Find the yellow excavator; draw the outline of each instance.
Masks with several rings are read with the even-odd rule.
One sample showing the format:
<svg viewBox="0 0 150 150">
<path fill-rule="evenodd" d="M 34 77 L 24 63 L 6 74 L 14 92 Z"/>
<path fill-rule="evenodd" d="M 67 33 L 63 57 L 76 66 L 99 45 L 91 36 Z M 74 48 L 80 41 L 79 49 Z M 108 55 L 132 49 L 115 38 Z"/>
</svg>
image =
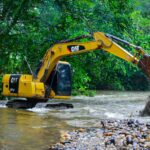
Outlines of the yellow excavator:
<svg viewBox="0 0 150 150">
<path fill-rule="evenodd" d="M 3 85 L 2 90 L 2 95 L 7 96 L 15 97 L 19 97 L 19 99 L 15 99 L 7 102 L 6 106 L 13 108 L 30 108 L 34 107 L 37 103 L 46 102 L 50 99 L 69 99 L 71 95 L 71 67 L 68 62 L 60 61 L 61 58 L 65 56 L 78 54 L 88 52 L 95 50 L 103 50 L 134 64 L 141 68 L 148 77 L 150 77 L 150 56 L 146 54 L 142 48 L 134 45 L 130 43 L 115 36 L 101 32 L 94 32 L 93 34 L 85 35 L 80 36 L 73 39 L 61 41 L 59 43 L 55 44 L 49 49 L 47 51 L 43 58 L 40 62 L 35 72 L 33 72 L 30 68 L 31 74 L 4 74 L 2 81 Z M 135 48 L 135 52 L 133 55 L 116 43 L 120 42 L 126 45 L 131 46 Z M 62 103 L 48 103 L 45 107 L 51 107 L 64 106 L 68 108 L 74 107 L 70 104 Z M 93 39 L 86 42 L 77 42 L 80 40 L 86 38 L 86 39 L 93 38 Z M 26 98 L 25 99 L 20 98 Z"/>
</svg>

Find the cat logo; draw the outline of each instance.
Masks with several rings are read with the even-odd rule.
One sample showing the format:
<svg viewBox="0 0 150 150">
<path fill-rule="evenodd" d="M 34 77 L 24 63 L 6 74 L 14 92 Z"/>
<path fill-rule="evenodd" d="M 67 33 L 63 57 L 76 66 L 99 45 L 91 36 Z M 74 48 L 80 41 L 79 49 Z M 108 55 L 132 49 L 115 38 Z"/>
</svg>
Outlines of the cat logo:
<svg viewBox="0 0 150 150">
<path fill-rule="evenodd" d="M 13 74 L 10 76 L 9 83 L 9 87 L 10 93 L 18 93 L 19 87 L 19 80 L 21 76 L 22 75 Z"/>
<path fill-rule="evenodd" d="M 10 81 L 10 83 L 17 83 L 17 82 L 19 78 L 17 77 L 12 77 Z"/>
<path fill-rule="evenodd" d="M 80 45 L 69 45 L 71 46 L 67 46 L 68 50 L 71 52 L 78 52 L 76 51 L 84 50 L 86 48 L 84 46 Z"/>
<path fill-rule="evenodd" d="M 71 52 L 79 51 L 79 46 L 72 46 L 71 48 Z"/>
</svg>

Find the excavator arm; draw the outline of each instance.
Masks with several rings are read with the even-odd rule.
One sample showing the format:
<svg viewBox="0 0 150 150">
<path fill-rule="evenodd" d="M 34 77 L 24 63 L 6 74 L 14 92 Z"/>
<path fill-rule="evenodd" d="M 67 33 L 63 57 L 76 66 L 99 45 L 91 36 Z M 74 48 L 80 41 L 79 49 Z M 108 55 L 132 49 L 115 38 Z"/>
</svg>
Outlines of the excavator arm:
<svg viewBox="0 0 150 150">
<path fill-rule="evenodd" d="M 59 43 L 52 46 L 46 53 L 43 59 L 35 80 L 36 81 L 46 82 L 46 81 L 53 70 L 57 63 L 63 56 L 74 55 L 91 51 L 96 50 L 103 50 L 108 52 L 116 56 L 125 60 L 126 61 L 131 62 L 138 65 L 140 56 L 145 54 L 143 50 L 140 47 L 136 47 L 136 49 L 138 48 L 138 53 L 134 55 L 133 55 L 126 50 L 120 46 L 115 42 L 114 42 L 112 38 L 118 38 L 110 35 L 105 35 L 104 33 L 100 32 L 95 32 L 93 35 L 94 39 L 93 41 L 85 42 L 72 42 L 64 41 L 63 43 Z M 127 41 L 121 41 L 125 44 L 128 44 L 129 46 L 129 43 L 125 43 Z M 118 39 L 115 40 L 119 40 L 119 37 Z M 133 46 L 135 45 L 130 45 Z"/>
</svg>

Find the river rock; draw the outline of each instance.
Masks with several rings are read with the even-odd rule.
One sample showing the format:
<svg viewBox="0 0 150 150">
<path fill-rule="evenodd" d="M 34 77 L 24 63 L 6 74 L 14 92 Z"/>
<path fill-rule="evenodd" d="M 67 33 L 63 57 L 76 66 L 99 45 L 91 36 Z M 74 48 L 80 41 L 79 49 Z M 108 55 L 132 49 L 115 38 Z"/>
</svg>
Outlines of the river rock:
<svg viewBox="0 0 150 150">
<path fill-rule="evenodd" d="M 77 130 L 80 132 L 85 132 L 85 129 L 81 128 Z"/>
<path fill-rule="evenodd" d="M 64 132 L 62 136 L 61 137 L 63 141 L 60 141 L 60 144 L 58 144 L 54 145 L 53 150 L 55 150 L 58 148 L 64 148 L 64 150 L 105 150 L 103 149 L 112 150 L 128 150 L 132 149 L 137 150 L 146 150 L 150 149 L 150 131 L 148 128 L 149 124 L 139 123 L 141 122 L 132 119 L 129 120 L 122 120 L 106 121 L 108 120 L 103 121 L 103 125 L 99 128 L 94 128 L 82 129 L 76 130 L 72 132 Z"/>
<path fill-rule="evenodd" d="M 133 142 L 133 148 L 134 150 L 138 150 L 140 146 L 139 146 L 137 142 Z"/>
<path fill-rule="evenodd" d="M 148 102 L 147 100 L 146 104 L 144 108 L 140 113 L 141 116 L 150 116 L 150 95 L 148 98 Z"/>
<path fill-rule="evenodd" d="M 148 134 L 146 138 L 146 141 L 149 142 L 150 142 L 150 135 Z"/>
<path fill-rule="evenodd" d="M 49 147 L 49 150 L 64 150 L 65 146 L 64 145 L 60 143 L 56 143 L 56 144 Z"/>
<path fill-rule="evenodd" d="M 116 144 L 115 145 L 119 147 L 122 147 L 124 144 L 124 140 L 122 139 L 116 139 Z"/>
<path fill-rule="evenodd" d="M 150 149 L 150 142 L 146 142 L 144 145 L 144 147 Z"/>
<path fill-rule="evenodd" d="M 144 139 L 139 139 L 139 143 L 145 143 L 146 140 Z"/>
<path fill-rule="evenodd" d="M 70 136 L 67 132 L 61 131 L 60 143 L 64 144 L 65 143 L 69 142 L 70 138 Z"/>
<path fill-rule="evenodd" d="M 133 145 L 132 144 L 128 144 L 127 148 L 130 150 L 133 149 Z"/>
<path fill-rule="evenodd" d="M 125 146 L 121 146 L 123 147 L 120 147 L 119 150 L 127 150 L 129 149 Z M 117 150 L 118 150 L 118 149 L 117 149 Z"/>
<path fill-rule="evenodd" d="M 146 126 L 149 130 L 150 128 L 150 123 L 147 123 Z M 149 109 L 150 109 L 150 108 L 149 107 Z"/>
<path fill-rule="evenodd" d="M 114 134 L 111 132 L 106 132 L 102 135 L 107 136 L 112 136 Z"/>
<path fill-rule="evenodd" d="M 109 144 L 106 148 L 106 150 L 117 150 L 117 149 L 112 143 L 110 146 Z"/>
<path fill-rule="evenodd" d="M 147 138 L 147 134 L 144 134 L 143 132 L 142 137 L 142 138 L 146 139 Z"/>
</svg>

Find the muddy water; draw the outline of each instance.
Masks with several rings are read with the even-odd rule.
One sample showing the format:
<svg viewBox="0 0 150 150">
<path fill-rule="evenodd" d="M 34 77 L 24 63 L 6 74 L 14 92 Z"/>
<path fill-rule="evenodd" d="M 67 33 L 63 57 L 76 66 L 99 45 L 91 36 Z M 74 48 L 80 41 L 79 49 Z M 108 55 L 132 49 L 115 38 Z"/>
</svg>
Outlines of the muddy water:
<svg viewBox="0 0 150 150">
<path fill-rule="evenodd" d="M 74 97 L 68 102 L 74 104 L 74 109 L 62 110 L 48 110 L 44 108 L 40 108 L 36 107 L 32 109 L 26 110 L 18 110 L 5 108 L 1 104 L 0 107 L 0 150 L 42 150 L 48 149 L 49 145 L 58 141 L 59 141 L 60 131 L 71 130 L 77 127 L 92 127 L 99 126 L 99 119 L 121 119 L 132 118 L 137 119 L 143 121 L 149 121 L 150 119 L 149 117 L 142 118 L 138 116 L 140 110 L 144 108 L 147 98 L 150 94 L 149 92 L 114 92 L 108 91 L 110 92 L 100 92 L 94 97 L 90 97 L 80 96 Z"/>
<path fill-rule="evenodd" d="M 0 150 L 37 150 L 48 149 L 49 145 L 52 143 L 56 143 L 59 139 L 60 131 L 68 129 L 69 130 L 70 128 L 63 120 L 52 116 L 49 114 L 43 114 L 40 110 L 40 113 L 37 113 L 29 111 L 20 110 L 16 110 L 5 108 L 1 108 L 0 111 Z"/>
</svg>

